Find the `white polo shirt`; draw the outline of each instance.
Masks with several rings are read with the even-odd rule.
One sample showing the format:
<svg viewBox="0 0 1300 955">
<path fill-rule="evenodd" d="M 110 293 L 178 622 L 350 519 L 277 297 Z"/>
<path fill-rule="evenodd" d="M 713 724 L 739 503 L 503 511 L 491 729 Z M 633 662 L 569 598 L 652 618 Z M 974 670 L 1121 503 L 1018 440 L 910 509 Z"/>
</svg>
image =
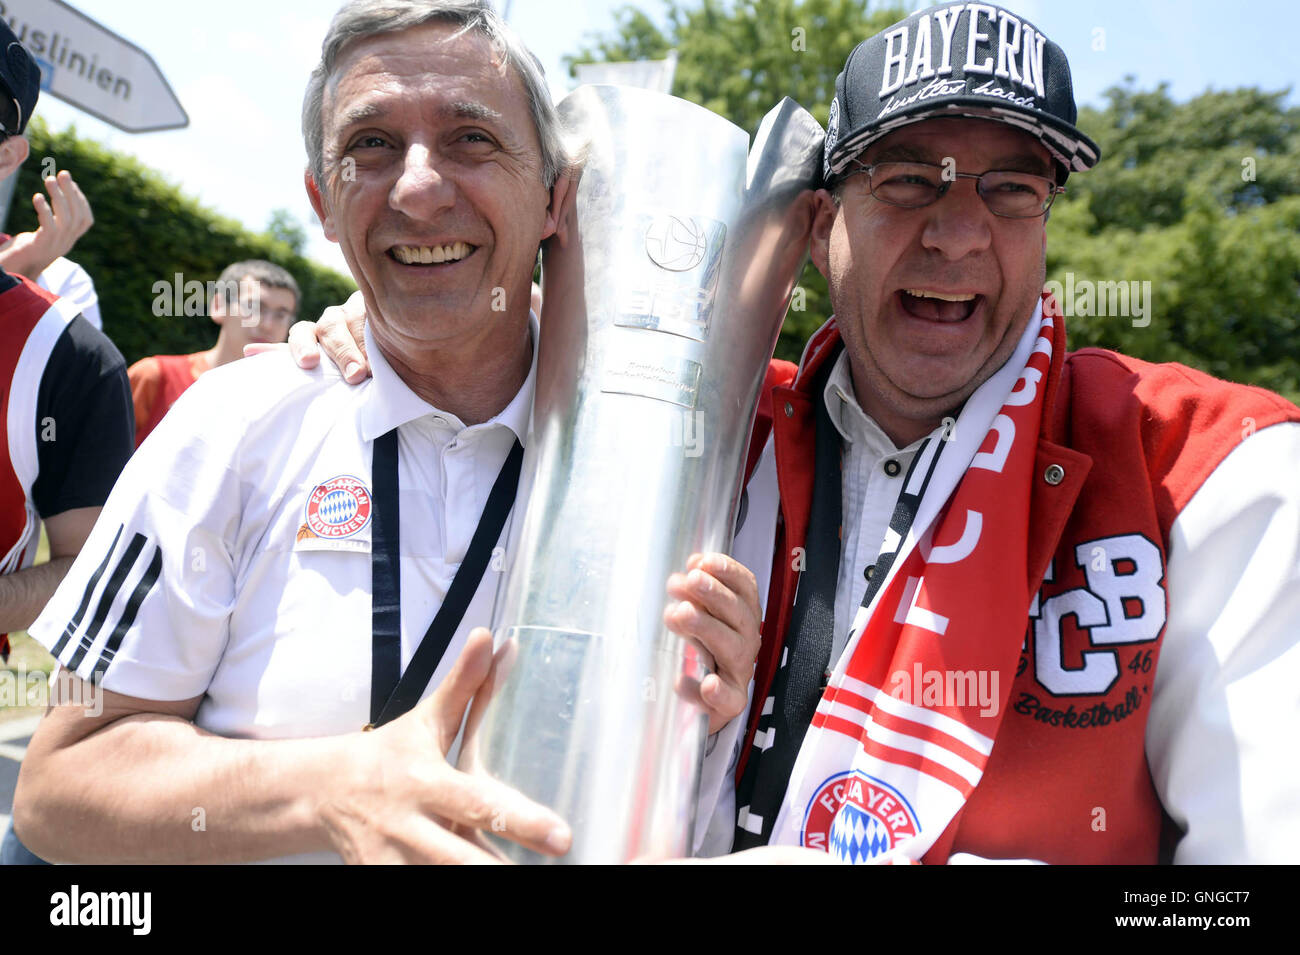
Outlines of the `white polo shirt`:
<svg viewBox="0 0 1300 955">
<path fill-rule="evenodd" d="M 188 389 L 127 465 L 85 547 L 30 633 L 84 680 L 98 668 L 102 685 L 111 691 L 156 701 L 202 697 L 195 724 L 221 736 L 255 739 L 307 737 L 356 732 L 369 721 L 371 651 L 371 522 L 345 538 L 314 534 L 331 502 L 308 505 L 318 488 L 356 483 L 373 494 L 371 452 L 374 439 L 397 427 L 399 451 L 401 600 L 401 663 L 404 672 L 463 560 L 493 484 L 516 439 L 527 439 L 537 356 L 523 386 L 501 414 L 471 427 L 415 396 L 387 363 L 366 332 L 373 379 L 349 387 L 329 361 L 313 371 L 298 370 L 284 351 L 242 360 L 213 370 Z M 504 561 L 493 559 L 424 695 L 431 693 L 454 663 L 473 627 L 490 625 Z M 739 721 L 734 721 L 706 764 L 700 814 L 708 819 L 724 777 Z M 517 503 L 497 543 L 508 548 L 523 523 Z M 750 533 L 762 553 L 762 519 Z"/>
<path fill-rule="evenodd" d="M 389 430 L 398 428 L 401 526 L 401 656 L 404 669 L 446 593 L 498 472 L 516 438 L 526 435 L 534 372 L 508 406 L 491 421 L 470 427 L 416 397 L 369 342 L 374 378 L 350 388 L 333 367 L 301 372 L 284 352 L 247 359 L 216 369 L 189 389 L 126 467 L 80 557 L 31 632 L 84 680 L 99 666 L 105 689 L 146 699 L 175 700 L 203 695 L 195 724 L 220 735 L 245 738 L 301 737 L 357 731 L 369 721 L 371 650 L 371 522 L 350 536 L 332 539 L 308 531 L 308 502 L 315 488 L 352 476 L 371 494 L 371 442 Z M 435 686 L 454 662 L 472 627 L 489 624 L 499 571 L 490 568 L 429 687 Z"/>
</svg>

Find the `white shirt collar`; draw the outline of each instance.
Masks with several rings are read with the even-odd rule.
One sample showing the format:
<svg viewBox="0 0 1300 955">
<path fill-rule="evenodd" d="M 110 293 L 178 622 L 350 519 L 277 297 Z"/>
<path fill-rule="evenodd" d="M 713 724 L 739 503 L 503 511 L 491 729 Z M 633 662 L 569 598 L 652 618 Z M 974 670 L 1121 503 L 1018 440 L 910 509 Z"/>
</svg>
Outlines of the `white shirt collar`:
<svg viewBox="0 0 1300 955">
<path fill-rule="evenodd" d="M 897 448 L 889 437 L 871 417 L 864 412 L 857 400 L 853 385 L 847 351 L 841 351 L 833 366 L 824 388 L 823 397 L 830 419 L 846 444 L 857 444 L 871 456 L 878 457 L 916 449 L 924 438 L 903 449 Z"/>
<path fill-rule="evenodd" d="M 456 415 L 437 408 L 415 394 L 395 372 L 375 343 L 368 323 L 364 331 L 365 345 L 372 376 L 361 399 L 359 418 L 362 439 L 370 441 L 399 426 L 426 416 L 431 416 L 458 433 L 467 427 Z M 530 311 L 529 332 L 532 344 L 532 357 L 529 371 L 523 385 L 504 409 L 481 426 L 504 425 L 514 433 L 521 443 L 525 443 L 531 414 L 537 365 L 539 326 L 537 316 Z"/>
</svg>

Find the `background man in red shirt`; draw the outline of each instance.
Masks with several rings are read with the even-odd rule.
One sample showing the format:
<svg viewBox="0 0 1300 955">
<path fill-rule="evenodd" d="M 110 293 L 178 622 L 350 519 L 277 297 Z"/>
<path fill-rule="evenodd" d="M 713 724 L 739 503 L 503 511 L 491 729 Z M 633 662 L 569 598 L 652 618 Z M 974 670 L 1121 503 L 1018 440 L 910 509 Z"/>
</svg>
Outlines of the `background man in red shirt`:
<svg viewBox="0 0 1300 955">
<path fill-rule="evenodd" d="M 283 342 L 296 315 L 301 293 L 290 272 L 263 259 L 233 263 L 223 271 L 209 293 L 209 314 L 220 329 L 218 340 L 212 349 L 188 355 L 151 356 L 135 363 L 128 370 L 135 410 L 136 446 L 140 445 L 183 392 L 204 372 L 243 357 L 245 345 Z"/>
</svg>

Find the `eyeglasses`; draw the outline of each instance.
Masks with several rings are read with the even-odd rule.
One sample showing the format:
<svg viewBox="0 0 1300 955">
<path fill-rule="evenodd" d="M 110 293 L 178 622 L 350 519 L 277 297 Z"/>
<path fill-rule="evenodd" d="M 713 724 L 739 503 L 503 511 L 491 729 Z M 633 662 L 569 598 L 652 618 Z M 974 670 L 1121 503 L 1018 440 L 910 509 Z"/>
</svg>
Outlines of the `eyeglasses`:
<svg viewBox="0 0 1300 955">
<path fill-rule="evenodd" d="M 977 192 L 991 212 L 1001 217 L 1012 218 L 1034 218 L 1044 215 L 1050 207 L 1056 195 L 1065 192 L 1065 188 L 1042 176 L 1014 171 L 990 171 L 980 174 L 953 172 L 948 167 L 918 162 L 885 162 L 868 166 L 852 159 L 859 167 L 848 174 L 867 173 L 871 194 L 881 202 L 905 208 L 919 208 L 927 206 L 941 198 L 958 178 L 976 179 Z"/>
</svg>

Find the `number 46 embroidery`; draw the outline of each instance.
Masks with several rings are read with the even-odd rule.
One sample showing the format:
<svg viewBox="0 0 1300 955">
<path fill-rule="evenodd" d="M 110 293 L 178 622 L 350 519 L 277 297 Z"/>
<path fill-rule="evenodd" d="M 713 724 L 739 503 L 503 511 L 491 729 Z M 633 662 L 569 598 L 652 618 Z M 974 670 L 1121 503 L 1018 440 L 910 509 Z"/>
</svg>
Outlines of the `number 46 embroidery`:
<svg viewBox="0 0 1300 955">
<path fill-rule="evenodd" d="M 1166 596 L 1163 588 L 1164 568 L 1158 547 L 1141 535 L 1129 534 L 1083 542 L 1075 548 L 1075 561 L 1085 575 L 1087 586 L 1069 590 L 1042 601 L 1036 594 L 1030 608 L 1034 641 L 1033 659 L 1035 679 L 1053 695 L 1106 694 L 1120 676 L 1119 654 L 1116 650 L 1088 649 L 1082 651 L 1082 667 L 1066 668 L 1063 661 L 1063 619 L 1073 615 L 1078 629 L 1086 630 L 1093 648 L 1149 642 L 1158 639 L 1166 621 Z M 1147 672 L 1151 669 L 1150 651 L 1135 658 L 1136 671 Z M 1053 581 L 1053 569 L 1050 564 L 1044 583 Z M 1140 613 L 1132 615 L 1125 608 L 1140 605 Z"/>
</svg>

